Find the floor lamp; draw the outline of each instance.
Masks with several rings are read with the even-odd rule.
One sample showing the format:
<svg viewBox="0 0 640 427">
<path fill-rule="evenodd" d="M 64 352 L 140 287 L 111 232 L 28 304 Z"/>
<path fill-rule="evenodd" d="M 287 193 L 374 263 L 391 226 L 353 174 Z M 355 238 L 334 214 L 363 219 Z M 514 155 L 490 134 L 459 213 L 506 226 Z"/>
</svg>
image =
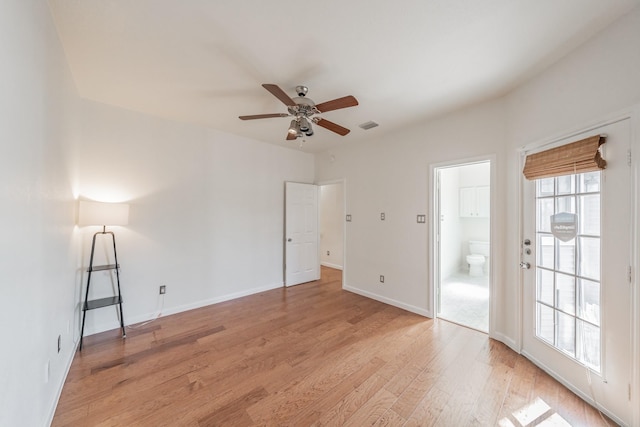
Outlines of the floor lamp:
<svg viewBox="0 0 640 427">
<path fill-rule="evenodd" d="M 128 224 L 129 210 L 129 205 L 121 203 L 109 203 L 85 201 L 80 201 L 79 205 L 78 226 L 102 226 L 102 231 L 98 231 L 93 235 L 89 265 L 87 271 L 88 275 L 84 301 L 82 305 L 82 309 L 83 313 L 79 349 L 82 350 L 83 339 L 86 315 L 86 311 L 90 310 L 113 305 L 119 305 L 120 323 L 123 338 L 126 337 L 123 314 L 119 272 L 120 266 L 118 262 L 116 247 L 115 234 L 111 231 L 106 231 L 106 226 L 122 226 Z M 117 294 L 110 297 L 97 299 L 93 300 L 89 300 L 89 292 L 93 271 L 115 270 L 117 285 Z M 107 237 L 111 236 L 113 247 L 114 264 L 94 265 L 94 260 L 96 240 L 99 235 Z"/>
</svg>

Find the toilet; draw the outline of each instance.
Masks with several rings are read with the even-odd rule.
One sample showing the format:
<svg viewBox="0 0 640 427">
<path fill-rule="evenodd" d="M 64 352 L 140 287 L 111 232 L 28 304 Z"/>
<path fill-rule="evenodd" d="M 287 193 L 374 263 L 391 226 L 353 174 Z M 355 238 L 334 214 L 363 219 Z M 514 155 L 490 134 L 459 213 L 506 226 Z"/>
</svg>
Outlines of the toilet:
<svg viewBox="0 0 640 427">
<path fill-rule="evenodd" d="M 469 276 L 475 277 L 479 277 L 484 275 L 484 266 L 486 262 L 486 259 L 489 255 L 489 242 L 477 241 L 469 241 L 469 250 L 470 254 L 466 256 L 466 260 L 469 265 Z"/>
</svg>

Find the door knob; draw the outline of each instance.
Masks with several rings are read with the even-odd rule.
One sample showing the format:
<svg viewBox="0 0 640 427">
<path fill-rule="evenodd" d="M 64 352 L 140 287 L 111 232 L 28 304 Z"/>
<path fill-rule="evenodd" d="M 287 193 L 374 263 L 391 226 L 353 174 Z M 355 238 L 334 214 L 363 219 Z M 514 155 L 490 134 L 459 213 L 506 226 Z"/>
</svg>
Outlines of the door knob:
<svg viewBox="0 0 640 427">
<path fill-rule="evenodd" d="M 520 262 L 520 267 L 523 269 L 530 269 L 531 266 L 529 262 Z"/>
<path fill-rule="evenodd" d="M 288 238 L 287 240 L 288 242 L 292 242 L 292 238 Z"/>
</svg>

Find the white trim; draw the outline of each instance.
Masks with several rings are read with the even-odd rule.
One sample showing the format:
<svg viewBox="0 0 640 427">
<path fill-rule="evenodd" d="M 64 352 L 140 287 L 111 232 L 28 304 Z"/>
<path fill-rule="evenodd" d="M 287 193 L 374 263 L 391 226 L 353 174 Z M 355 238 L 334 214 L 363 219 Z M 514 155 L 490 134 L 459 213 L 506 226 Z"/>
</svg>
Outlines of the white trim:
<svg viewBox="0 0 640 427">
<path fill-rule="evenodd" d="M 572 127 L 567 131 L 560 132 L 549 137 L 528 143 L 518 148 L 518 152 L 527 152 L 531 153 L 543 149 L 550 148 L 555 144 L 560 144 L 565 140 L 618 122 L 627 119 L 631 119 L 635 111 L 639 108 L 636 106 L 619 110 L 619 111 L 608 115 L 603 118 L 589 121 L 582 124 L 576 127 Z"/>
<path fill-rule="evenodd" d="M 525 155 L 523 151 L 516 152 L 518 167 L 516 171 L 518 183 L 517 189 L 518 213 L 517 222 L 518 220 L 518 233 L 514 240 L 519 252 L 519 261 L 523 260 L 522 244 L 524 237 L 524 201 L 523 197 L 524 187 L 524 178 L 522 174 L 525 161 Z M 518 282 L 519 286 L 516 287 L 516 299 L 517 297 L 516 310 L 517 335 L 515 339 L 518 354 L 523 350 L 524 334 L 524 278 L 522 269 L 518 269 Z"/>
<path fill-rule="evenodd" d="M 223 302 L 283 287 L 282 282 L 261 287 L 254 288 L 209 299 L 173 307 L 162 309 L 162 317 L 196 309 Z M 120 328 L 119 322 L 105 323 L 92 327 L 94 328 L 85 328 L 85 337 L 110 330 Z M 158 312 L 153 312 L 140 315 L 130 318 L 125 317 L 126 322 L 126 326 L 143 322 L 157 318 Z M 126 311 L 126 301 L 122 304 Z"/>
<path fill-rule="evenodd" d="M 397 307 L 402 309 L 425 317 L 432 318 L 431 312 L 422 308 L 411 305 L 380 295 L 363 290 L 355 287 L 343 285 L 343 289 L 350 292 L 378 301 L 382 302 L 389 305 Z"/>
<path fill-rule="evenodd" d="M 494 332 L 491 336 L 491 338 L 501 342 L 506 345 L 515 352 L 519 354 L 520 354 L 520 350 L 519 349 L 516 341 L 512 338 L 500 332 Z"/>
<path fill-rule="evenodd" d="M 427 185 L 428 189 L 427 211 L 429 220 L 428 247 L 428 259 L 427 266 L 429 273 L 427 311 L 437 317 L 435 297 L 435 290 L 437 282 L 440 277 L 439 264 L 439 244 L 436 240 L 439 222 L 439 205 L 436 172 L 441 169 L 489 162 L 490 168 L 490 233 L 489 298 L 489 316 L 488 335 L 493 338 L 500 335 L 495 333 L 497 313 L 496 283 L 500 277 L 497 271 L 497 255 L 499 251 L 495 248 L 502 245 L 498 244 L 497 233 L 496 215 L 497 195 L 497 158 L 495 154 L 452 160 L 445 162 L 430 164 L 428 177 L 431 181 L 431 185 Z"/>
<path fill-rule="evenodd" d="M 187 304 L 163 310 L 163 317 L 166 315 L 170 315 L 203 307 L 223 302 L 272 290 L 274 289 L 283 288 L 282 282 L 265 286 L 253 288 L 243 291 L 233 293 L 201 301 L 195 303 Z M 154 317 L 155 313 L 146 315 L 144 318 L 139 318 L 143 316 L 138 316 L 131 321 L 130 324 L 138 323 Z"/>
<path fill-rule="evenodd" d="M 631 348 L 632 352 L 631 359 L 631 395 L 635 402 L 632 417 L 632 425 L 640 425 L 640 271 L 640 250 L 639 221 L 638 216 L 640 212 L 640 186 L 638 181 L 640 177 L 640 162 L 638 158 L 640 154 L 640 103 L 631 108 L 630 127 L 631 136 L 630 147 L 632 153 L 631 176 L 632 174 L 631 190 L 634 197 L 632 204 L 632 265 L 633 277 L 631 296 Z"/>
<path fill-rule="evenodd" d="M 327 267 L 339 270 L 343 270 L 343 267 L 339 265 L 327 262 L 321 262 L 321 265 Z"/>
<path fill-rule="evenodd" d="M 53 423 L 54 416 L 65 384 L 76 353 L 79 342 L 75 342 L 72 350 L 69 354 L 66 364 L 65 370 L 58 385 L 58 389 L 49 409 L 49 414 L 48 419 L 46 425 L 49 426 Z"/>
</svg>

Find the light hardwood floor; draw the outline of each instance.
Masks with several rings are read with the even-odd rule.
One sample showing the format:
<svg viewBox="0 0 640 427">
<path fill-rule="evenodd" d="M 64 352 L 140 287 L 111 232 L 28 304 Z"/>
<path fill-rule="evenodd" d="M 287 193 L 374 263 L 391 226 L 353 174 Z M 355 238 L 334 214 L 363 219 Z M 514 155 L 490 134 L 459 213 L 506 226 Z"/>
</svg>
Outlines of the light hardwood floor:
<svg viewBox="0 0 640 427">
<path fill-rule="evenodd" d="M 321 281 L 266 292 L 162 318 L 139 329 L 129 329 L 125 340 L 120 339 L 117 330 L 86 337 L 83 350 L 75 355 L 52 426 L 160 426 L 329 425 L 448 426 L 535 425 L 543 421 L 556 425 L 591 426 L 606 425 L 594 409 L 527 360 L 482 333 L 442 321 L 429 319 L 341 290 L 341 272 L 323 267 Z"/>
</svg>

